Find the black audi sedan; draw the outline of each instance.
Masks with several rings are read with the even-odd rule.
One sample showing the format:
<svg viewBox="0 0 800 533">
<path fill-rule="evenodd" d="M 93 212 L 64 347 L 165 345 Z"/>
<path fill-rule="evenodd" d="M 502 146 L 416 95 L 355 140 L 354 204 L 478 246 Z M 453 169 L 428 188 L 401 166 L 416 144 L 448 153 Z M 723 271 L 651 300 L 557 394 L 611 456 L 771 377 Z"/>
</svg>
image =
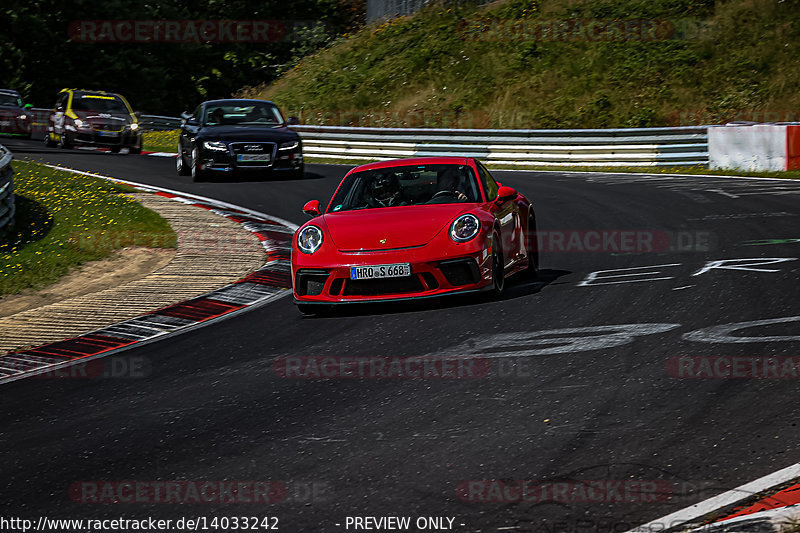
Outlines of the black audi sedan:
<svg viewBox="0 0 800 533">
<path fill-rule="evenodd" d="M 191 175 L 195 181 L 214 175 L 223 176 L 246 172 L 255 175 L 285 176 L 295 178 L 302 178 L 304 170 L 302 144 L 298 134 L 288 128 L 289 123 L 283 116 L 275 104 L 269 101 L 245 99 L 209 100 L 200 104 L 192 114 L 183 113 L 176 163 L 178 175 Z"/>
</svg>

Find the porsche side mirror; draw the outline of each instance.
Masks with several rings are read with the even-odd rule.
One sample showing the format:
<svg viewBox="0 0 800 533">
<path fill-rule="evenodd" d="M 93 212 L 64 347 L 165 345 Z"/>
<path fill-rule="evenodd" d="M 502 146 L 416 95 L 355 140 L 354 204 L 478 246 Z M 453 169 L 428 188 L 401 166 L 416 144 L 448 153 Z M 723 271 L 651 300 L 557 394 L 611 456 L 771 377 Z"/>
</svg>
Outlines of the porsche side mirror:
<svg viewBox="0 0 800 533">
<path fill-rule="evenodd" d="M 516 198 L 518 195 L 517 191 L 514 188 L 506 186 L 501 186 L 498 191 L 496 201 L 499 203 L 505 202 Z"/>
<path fill-rule="evenodd" d="M 286 122 L 288 126 L 295 126 L 300 124 L 299 118 L 295 116 L 292 116 L 288 117 Z"/>
<path fill-rule="evenodd" d="M 311 200 L 304 205 L 302 209 L 303 213 L 313 217 L 320 216 L 321 214 L 319 206 L 319 200 Z"/>
<path fill-rule="evenodd" d="M 29 103 L 24 105 L 24 109 L 29 110 L 27 109 L 32 109 L 33 107 L 33 105 Z"/>
</svg>

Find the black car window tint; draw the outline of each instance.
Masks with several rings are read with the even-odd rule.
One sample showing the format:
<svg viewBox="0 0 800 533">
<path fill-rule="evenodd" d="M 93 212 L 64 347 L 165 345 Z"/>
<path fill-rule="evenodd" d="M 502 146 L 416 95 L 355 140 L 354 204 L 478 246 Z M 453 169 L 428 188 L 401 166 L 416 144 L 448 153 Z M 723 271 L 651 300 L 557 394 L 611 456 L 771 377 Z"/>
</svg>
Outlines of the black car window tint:
<svg viewBox="0 0 800 533">
<path fill-rule="evenodd" d="M 89 111 L 101 113 L 118 114 L 128 114 L 127 108 L 123 101 L 119 98 L 99 96 L 84 95 L 76 96 L 73 99 L 72 109 L 79 111 Z"/>
<path fill-rule="evenodd" d="M 11 95 L 0 94 L 0 105 L 22 107 L 22 103 L 21 99 Z"/>
<path fill-rule="evenodd" d="M 499 187 L 496 182 L 486 168 L 479 162 L 477 162 L 477 166 L 479 171 L 480 177 L 487 195 L 487 201 L 491 201 L 496 198 Z"/>
</svg>

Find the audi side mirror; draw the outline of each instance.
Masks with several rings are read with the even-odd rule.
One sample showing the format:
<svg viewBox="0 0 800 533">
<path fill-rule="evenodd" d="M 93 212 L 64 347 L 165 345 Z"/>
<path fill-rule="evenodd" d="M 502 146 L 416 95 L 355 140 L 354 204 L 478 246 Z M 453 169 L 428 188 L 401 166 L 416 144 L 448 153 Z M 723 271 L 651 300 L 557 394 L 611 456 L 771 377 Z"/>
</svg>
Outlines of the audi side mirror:
<svg viewBox="0 0 800 533">
<path fill-rule="evenodd" d="M 288 117 L 286 122 L 288 126 L 295 126 L 300 124 L 299 118 L 295 116 L 292 116 Z"/>
<path fill-rule="evenodd" d="M 321 214 L 318 200 L 311 200 L 304 205 L 302 209 L 303 213 L 313 217 L 320 216 Z"/>
</svg>

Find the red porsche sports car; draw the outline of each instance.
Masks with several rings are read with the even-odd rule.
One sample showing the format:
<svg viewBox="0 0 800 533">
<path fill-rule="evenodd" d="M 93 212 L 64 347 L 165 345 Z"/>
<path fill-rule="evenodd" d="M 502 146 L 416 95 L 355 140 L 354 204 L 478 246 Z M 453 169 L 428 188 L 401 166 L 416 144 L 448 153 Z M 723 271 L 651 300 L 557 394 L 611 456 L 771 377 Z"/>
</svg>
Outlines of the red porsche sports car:
<svg viewBox="0 0 800 533">
<path fill-rule="evenodd" d="M 535 235 L 535 216 L 533 206 L 522 194 L 497 182 L 480 162 L 472 158 L 437 157 L 395 160 L 369 164 L 353 168 L 343 179 L 324 212 L 316 200 L 309 201 L 302 210 L 314 218 L 298 229 L 293 238 L 291 267 L 295 302 L 303 313 L 316 314 L 332 304 L 397 300 L 479 291 L 502 292 L 507 277 L 519 272 L 535 277 L 538 266 Z"/>
</svg>

